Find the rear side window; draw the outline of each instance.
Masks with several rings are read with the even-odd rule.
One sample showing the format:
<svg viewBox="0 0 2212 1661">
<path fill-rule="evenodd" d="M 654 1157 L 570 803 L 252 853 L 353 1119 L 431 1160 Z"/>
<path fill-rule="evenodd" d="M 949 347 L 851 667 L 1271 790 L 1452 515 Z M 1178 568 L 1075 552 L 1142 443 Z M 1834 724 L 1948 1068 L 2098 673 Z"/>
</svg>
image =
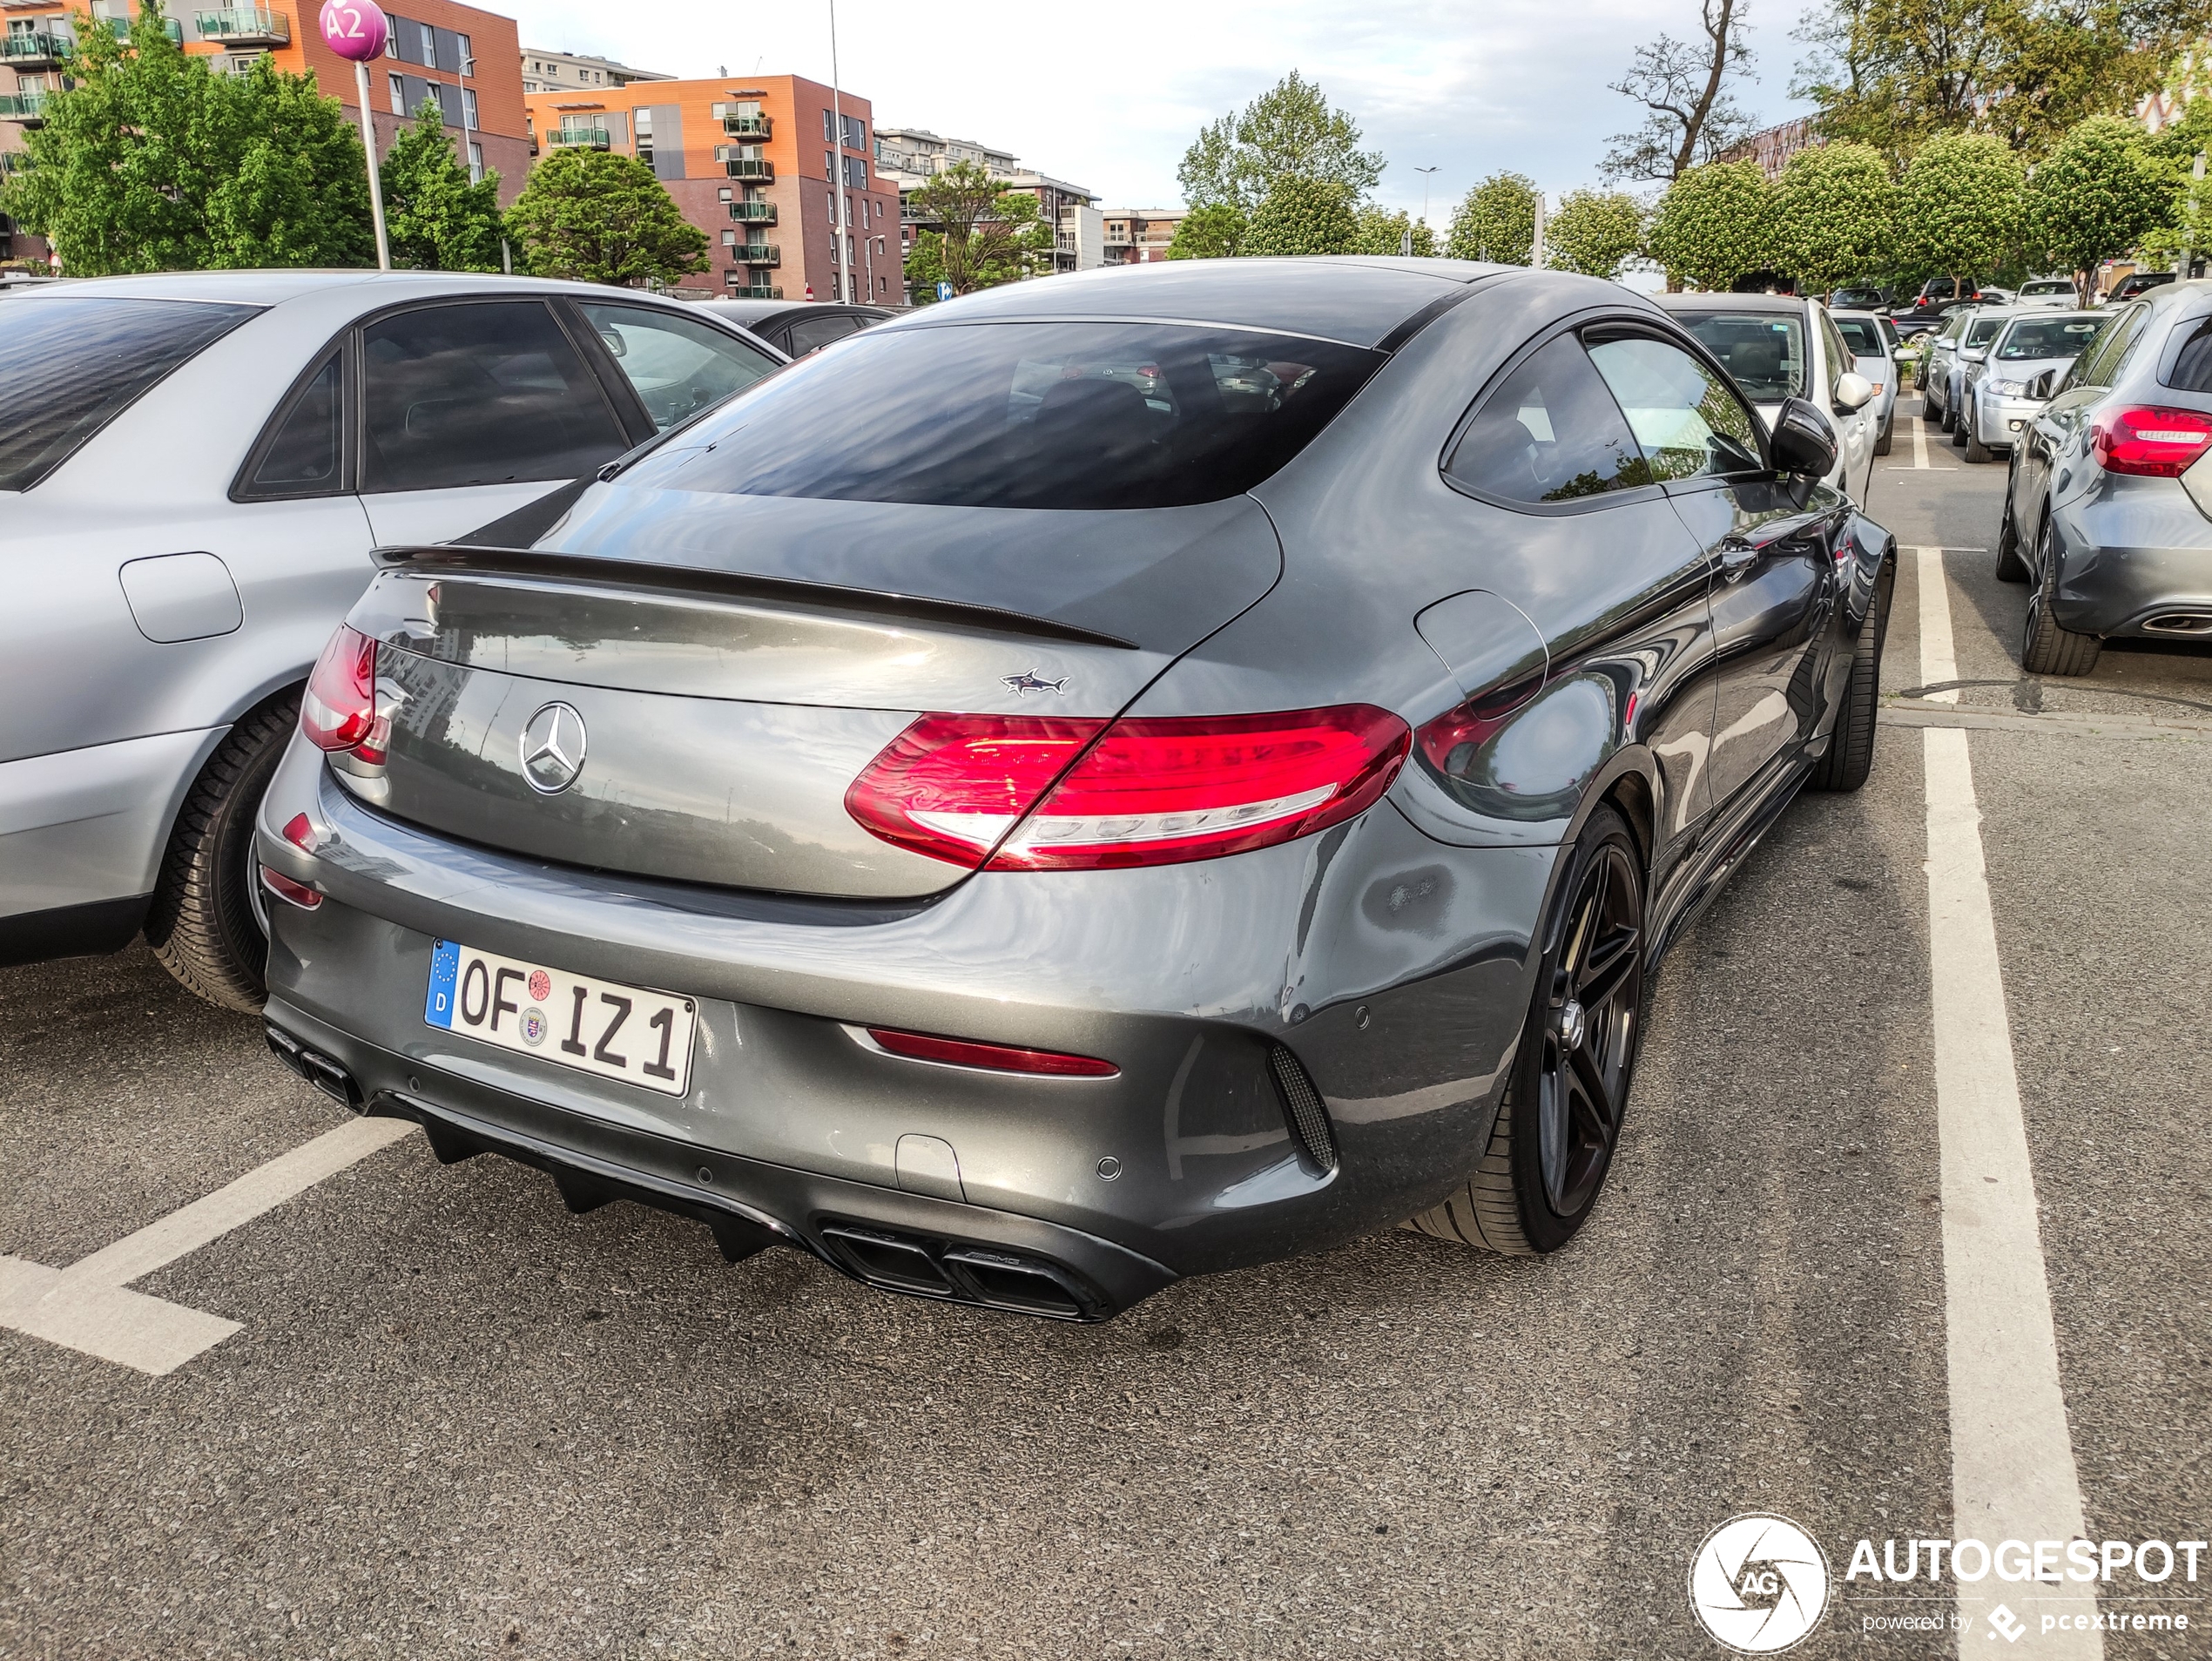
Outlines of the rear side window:
<svg viewBox="0 0 2212 1661">
<path fill-rule="evenodd" d="M 1884 349 L 1880 333 L 1875 323 L 1869 320 L 1842 318 L 1834 320 L 1836 330 L 1853 357 L 1881 356 Z"/>
<path fill-rule="evenodd" d="M 583 303 L 580 308 L 645 407 L 658 430 L 667 429 L 771 373 L 778 365 L 774 360 L 732 334 L 694 320 L 637 307 Z"/>
<path fill-rule="evenodd" d="M 2212 318 L 2201 321 L 2188 334 L 2170 369 L 2162 378 L 2163 383 L 2173 389 L 2194 394 L 2212 395 Z"/>
<path fill-rule="evenodd" d="M 2137 305 L 2107 321 L 2077 365 L 2070 379 L 2071 386 L 2107 387 L 2114 383 L 2120 366 L 2141 330 L 2148 308 Z"/>
<path fill-rule="evenodd" d="M 1756 402 L 1776 402 L 1791 395 L 1802 395 L 1807 391 L 1807 349 L 1803 322 L 1799 317 L 1756 314 L 1689 312 L 1677 319 L 1719 361 L 1748 396 Z"/>
<path fill-rule="evenodd" d="M 575 478 L 610 459 L 630 444 L 604 392 L 546 307 L 532 300 L 434 307 L 408 311 L 372 323 L 363 333 L 364 414 L 363 491 L 378 492 Z"/>
<path fill-rule="evenodd" d="M 2005 320 L 1983 318 L 1971 323 L 1965 339 L 1965 345 L 1970 348 L 1986 346 L 2004 327 Z"/>
<path fill-rule="evenodd" d="M 0 338 L 0 490 L 24 490 L 37 484 L 145 392 L 260 308 L 249 306 L 159 300 L 58 297 L 11 304 Z"/>
<path fill-rule="evenodd" d="M 1644 335 L 1628 335 L 1592 343 L 1589 354 L 1622 408 L 1655 476 L 1669 479 L 1740 475 L 1763 468 L 1754 415 L 1729 387 L 1694 357 L 1676 345 Z"/>
<path fill-rule="evenodd" d="M 334 352 L 310 377 L 288 406 L 246 484 L 244 494 L 255 497 L 313 495 L 342 489 L 344 415 L 342 399 L 343 376 L 340 355 Z"/>
<path fill-rule="evenodd" d="M 869 329 L 833 352 L 784 370 L 686 432 L 693 448 L 645 461 L 631 479 L 700 491 L 942 505 L 1067 510 L 1152 509 L 1221 500 L 1253 488 L 1294 456 L 1375 371 L 1382 354 L 1332 342 L 1198 325 L 994 322 Z"/>
<path fill-rule="evenodd" d="M 788 327 L 789 352 L 793 357 L 801 357 L 858 331 L 862 326 L 862 321 L 847 314 L 831 314 L 819 316 L 803 317 Z"/>
<path fill-rule="evenodd" d="M 1447 476 L 1476 494 L 1514 503 L 1555 505 L 1654 483 L 1654 476 L 1615 401 L 1578 341 L 1570 335 L 1555 339 L 1534 354 L 1487 398 L 1445 464 Z"/>
</svg>

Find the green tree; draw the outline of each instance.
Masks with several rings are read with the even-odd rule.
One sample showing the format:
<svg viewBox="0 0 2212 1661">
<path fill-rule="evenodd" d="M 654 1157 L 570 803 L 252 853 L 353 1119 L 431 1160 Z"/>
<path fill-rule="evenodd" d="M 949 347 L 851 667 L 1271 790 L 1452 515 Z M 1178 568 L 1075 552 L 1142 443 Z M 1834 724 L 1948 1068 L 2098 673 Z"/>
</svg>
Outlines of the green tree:
<svg viewBox="0 0 2212 1661">
<path fill-rule="evenodd" d="M 1768 267 L 1773 260 L 1773 192 L 1757 163 L 1712 163 L 1691 169 L 1669 188 L 1653 216 L 1649 239 L 1649 252 L 1667 271 L 1670 285 L 1688 281 L 1710 290 L 1726 290 L 1743 273 Z"/>
<path fill-rule="evenodd" d="M 1905 173 L 1898 190 L 1897 254 L 1899 263 L 1914 274 L 1979 279 L 1994 271 L 2018 241 L 2021 228 L 2023 169 L 2019 159 L 2001 140 L 1990 134 L 1953 133 L 1934 137 L 1922 145 Z"/>
<path fill-rule="evenodd" d="M 2055 267 L 2074 272 L 2086 304 L 2087 287 L 2101 261 L 2125 253 L 2171 214 L 2177 189 L 2169 167 L 2148 151 L 2141 128 L 2121 118 L 2099 115 L 2077 124 L 2029 178 L 2025 203 L 2030 240 Z"/>
<path fill-rule="evenodd" d="M 1178 225 L 1165 257 L 1171 260 L 1233 257 L 1240 252 L 1249 222 L 1243 211 L 1231 202 L 1218 202 L 1190 208 Z"/>
<path fill-rule="evenodd" d="M 399 135 L 380 167 L 391 256 L 395 267 L 453 271 L 493 271 L 502 267 L 502 218 L 498 204 L 499 176 L 489 171 L 482 181 L 471 183 L 444 125 L 440 104 L 427 98 L 419 108 L 415 124 Z"/>
<path fill-rule="evenodd" d="M 1898 192 L 1882 154 L 1870 145 L 1846 143 L 1820 145 L 1798 152 L 1790 159 L 1774 192 L 1774 256 L 1777 266 L 1797 278 L 1800 292 L 1825 293 L 1846 280 L 1877 274 L 1887 269 L 1896 219 Z"/>
<path fill-rule="evenodd" d="M 364 161 L 358 138 L 338 103 L 318 93 L 314 77 L 279 74 L 265 61 L 245 76 L 219 76 L 169 40 L 158 10 L 144 6 L 126 45 L 107 21 L 81 20 L 64 90 L 47 94 L 44 125 L 25 134 L 26 166 L 0 182 L 0 211 L 51 240 L 63 269 L 76 275 L 212 267 L 368 265 L 374 256 Z"/>
<path fill-rule="evenodd" d="M 2212 152 L 2212 98 L 2200 94 L 2183 104 L 2182 115 L 2147 141 L 2143 152 L 2163 167 L 2171 185 L 2170 206 L 2161 223 L 2141 235 L 2138 246 L 2168 258 L 2187 250 L 2193 257 L 2202 257 L 2212 237 L 2212 178 L 2199 179 L 2194 177 L 2195 158 Z"/>
<path fill-rule="evenodd" d="M 1437 252 L 1437 240 L 1433 228 L 1425 223 L 1415 223 L 1406 211 L 1393 213 L 1370 202 L 1357 209 L 1353 253 L 1370 255 L 1398 256 L 1406 251 L 1409 235 L 1413 257 L 1433 257 Z"/>
<path fill-rule="evenodd" d="M 1626 264 L 1642 251 L 1645 234 L 1645 213 L 1642 206 L 1630 194 L 1580 189 L 1568 194 L 1546 224 L 1547 263 L 1554 267 L 1608 279 L 1616 279 Z"/>
<path fill-rule="evenodd" d="M 1289 173 L 1278 176 L 1252 218 L 1239 253 L 1246 256 L 1345 254 L 1354 252 L 1359 232 L 1352 192 L 1342 181 Z"/>
<path fill-rule="evenodd" d="M 1330 106 L 1319 86 L 1293 71 L 1271 91 L 1247 105 L 1242 112 L 1225 115 L 1203 130 L 1177 167 L 1184 200 L 1191 208 L 1229 204 L 1252 219 L 1279 177 L 1288 174 L 1336 182 L 1355 203 L 1374 188 L 1386 165 L 1380 152 L 1359 151 L 1361 131 L 1350 116 Z"/>
<path fill-rule="evenodd" d="M 1520 173 L 1500 172 L 1479 182 L 1461 201 L 1452 219 L 1445 249 L 1450 257 L 1472 260 L 1524 265 L 1530 263 L 1534 248 L 1536 192 L 1533 180 Z"/>
<path fill-rule="evenodd" d="M 1054 228 L 1043 222 L 1035 196 L 993 179 L 981 165 L 963 161 L 939 173 L 908 196 L 907 202 L 928 229 L 919 234 L 907 260 L 906 273 L 918 300 L 933 300 L 938 281 L 950 281 L 955 294 L 963 294 L 1049 270 L 1055 242 Z"/>
<path fill-rule="evenodd" d="M 535 274 L 623 286 L 673 280 L 707 268 L 705 234 L 685 219 L 650 166 L 628 155 L 578 147 L 556 152 L 538 161 L 509 215 L 509 233 L 520 246 L 523 264 Z"/>
</svg>

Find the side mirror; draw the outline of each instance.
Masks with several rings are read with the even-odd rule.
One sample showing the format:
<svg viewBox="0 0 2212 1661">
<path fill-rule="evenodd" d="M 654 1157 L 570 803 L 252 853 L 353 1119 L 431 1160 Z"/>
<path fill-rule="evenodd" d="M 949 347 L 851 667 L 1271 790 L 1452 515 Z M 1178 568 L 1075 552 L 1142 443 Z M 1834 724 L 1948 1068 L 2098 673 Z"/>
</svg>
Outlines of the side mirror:
<svg viewBox="0 0 2212 1661">
<path fill-rule="evenodd" d="M 1775 466 L 1784 474 L 1816 480 L 1826 476 L 1835 465 L 1838 445 L 1834 429 L 1816 407 L 1800 397 L 1784 398 L 1777 411 L 1771 436 L 1770 452 Z"/>
<path fill-rule="evenodd" d="M 1872 383 L 1854 371 L 1839 375 L 1834 389 L 1834 401 L 1838 411 L 1853 412 L 1861 408 L 1874 396 L 1876 389 Z"/>
<path fill-rule="evenodd" d="M 2029 398 L 2046 402 L 2054 394 L 2061 371 L 2055 368 L 2043 370 L 2030 380 L 2024 390 Z"/>
</svg>

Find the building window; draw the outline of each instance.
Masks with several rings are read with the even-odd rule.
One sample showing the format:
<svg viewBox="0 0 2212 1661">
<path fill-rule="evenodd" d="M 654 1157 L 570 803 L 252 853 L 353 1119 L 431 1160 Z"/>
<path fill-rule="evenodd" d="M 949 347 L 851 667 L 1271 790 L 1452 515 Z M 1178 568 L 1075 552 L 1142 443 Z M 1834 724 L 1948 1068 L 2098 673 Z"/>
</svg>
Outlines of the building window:
<svg viewBox="0 0 2212 1661">
<path fill-rule="evenodd" d="M 653 152 L 651 112 L 650 109 L 640 108 L 634 111 L 632 118 L 634 138 L 634 149 L 637 159 L 649 166 L 652 165 Z"/>
<path fill-rule="evenodd" d="M 722 187 L 718 190 L 718 200 L 725 203 L 733 200 L 733 191 L 728 187 Z"/>
<path fill-rule="evenodd" d="M 471 183 L 482 183 L 485 172 L 482 146 L 479 144 L 472 142 L 468 145 Z"/>
<path fill-rule="evenodd" d="M 738 240 L 735 231 L 732 229 L 724 229 L 720 234 L 720 240 L 725 246 L 736 246 Z"/>
<path fill-rule="evenodd" d="M 464 127 L 472 129 L 481 125 L 478 117 L 477 95 L 474 89 L 462 89 L 462 99 Z"/>
<path fill-rule="evenodd" d="M 832 113 L 827 108 L 822 110 L 822 125 L 825 143 L 833 142 L 834 132 Z"/>
<path fill-rule="evenodd" d="M 459 51 L 459 72 L 464 76 L 473 76 L 474 63 L 470 37 L 465 34 L 456 35 Z"/>
</svg>

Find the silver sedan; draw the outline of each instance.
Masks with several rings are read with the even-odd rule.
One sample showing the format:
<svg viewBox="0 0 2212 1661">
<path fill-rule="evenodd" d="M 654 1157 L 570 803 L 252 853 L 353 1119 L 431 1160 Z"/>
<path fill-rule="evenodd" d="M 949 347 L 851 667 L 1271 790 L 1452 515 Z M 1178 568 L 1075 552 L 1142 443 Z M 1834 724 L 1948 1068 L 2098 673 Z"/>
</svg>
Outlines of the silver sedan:
<svg viewBox="0 0 2212 1661">
<path fill-rule="evenodd" d="M 192 990 L 229 1007 L 259 1007 L 266 948 L 259 886 L 250 877 L 252 812 L 297 718 L 300 691 L 320 645 L 369 577 L 374 545 L 441 542 L 543 506 L 550 493 L 779 365 L 783 355 L 696 308 L 590 285 L 426 273 L 194 273 L 54 284 L 10 297 L 0 345 L 0 565 L 10 602 L 0 619 L 0 963 L 114 949 L 143 929 L 165 963 Z"/>
</svg>

